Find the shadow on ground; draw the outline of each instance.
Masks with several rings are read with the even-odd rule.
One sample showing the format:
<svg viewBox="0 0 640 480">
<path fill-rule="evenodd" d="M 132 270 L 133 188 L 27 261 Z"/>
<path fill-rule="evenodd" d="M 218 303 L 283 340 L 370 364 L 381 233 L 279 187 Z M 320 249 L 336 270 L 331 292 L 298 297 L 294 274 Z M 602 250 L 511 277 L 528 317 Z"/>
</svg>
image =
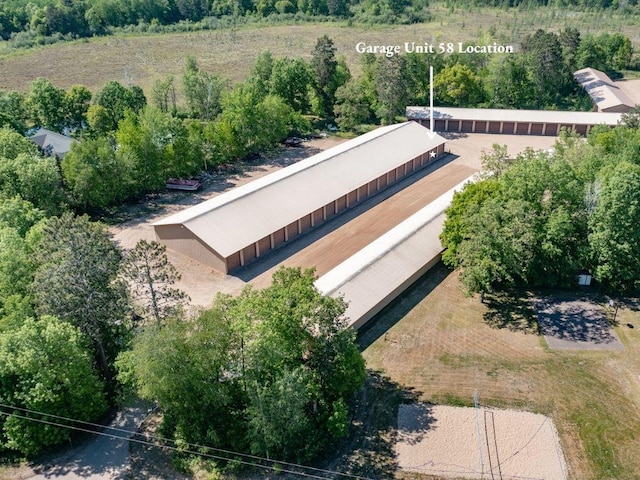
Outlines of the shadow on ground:
<svg viewBox="0 0 640 480">
<path fill-rule="evenodd" d="M 536 334 L 540 333 L 535 311 L 529 300 L 529 296 L 528 292 L 516 291 L 505 291 L 485 294 L 484 301 L 487 307 L 487 311 L 483 315 L 484 320 L 491 328 L 505 329 L 522 332 Z"/>
<path fill-rule="evenodd" d="M 413 284 L 375 316 L 362 328 L 358 332 L 358 338 L 357 342 L 362 352 L 365 350 L 397 323 L 401 320 L 433 290 L 444 281 L 451 271 L 440 261 L 438 264 L 428 271 Z"/>
<path fill-rule="evenodd" d="M 399 468 L 394 446 L 399 436 L 398 427 L 398 408 L 400 404 L 416 402 L 422 393 L 412 389 L 401 386 L 378 372 L 369 371 L 366 383 L 355 401 L 351 432 L 348 438 L 341 444 L 329 463 L 324 468 L 348 475 L 377 479 L 389 479 L 396 478 Z M 403 434 L 411 433 L 413 437 L 423 435 L 434 421 L 428 408 L 421 412 L 420 431 L 403 432 Z"/>
</svg>

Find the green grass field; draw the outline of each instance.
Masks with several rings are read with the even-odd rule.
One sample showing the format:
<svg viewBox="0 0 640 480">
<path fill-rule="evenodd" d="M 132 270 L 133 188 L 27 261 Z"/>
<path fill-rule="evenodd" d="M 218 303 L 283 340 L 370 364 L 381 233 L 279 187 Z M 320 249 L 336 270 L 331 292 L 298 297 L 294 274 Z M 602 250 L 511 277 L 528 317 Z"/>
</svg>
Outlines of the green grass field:
<svg viewBox="0 0 640 480">
<path fill-rule="evenodd" d="M 384 374 L 392 382 L 411 392 L 422 401 L 453 405 L 472 405 L 474 390 L 478 391 L 482 405 L 520 409 L 550 415 L 555 421 L 572 478 L 576 480 L 640 479 L 640 416 L 640 315 L 636 304 L 629 303 L 619 311 L 617 333 L 626 348 L 622 352 L 574 351 L 551 351 L 536 333 L 534 314 L 525 294 L 509 302 L 503 298 L 487 297 L 487 304 L 481 304 L 478 298 L 467 298 L 461 293 L 456 274 L 440 266 L 427 275 L 381 314 L 376 323 L 360 337 L 368 367 Z"/>
<path fill-rule="evenodd" d="M 74 84 L 83 84 L 93 90 L 98 89 L 109 79 L 138 84 L 148 92 L 154 80 L 170 74 L 181 75 L 186 55 L 194 55 L 202 68 L 228 79 L 232 82 L 241 80 L 247 76 L 258 54 L 267 50 L 278 56 L 301 56 L 308 59 L 317 38 L 325 33 L 334 39 L 338 54 L 345 56 L 352 71 L 358 73 L 359 63 L 355 45 L 361 41 L 371 44 L 395 45 L 413 41 L 434 43 L 494 40 L 503 43 L 517 43 L 522 36 L 533 32 L 539 28 L 559 30 L 567 26 L 575 26 L 584 34 L 620 31 L 630 37 L 636 47 L 640 46 L 640 23 L 636 17 L 624 16 L 614 12 L 573 12 L 548 8 L 528 11 L 493 9 L 451 10 L 437 4 L 432 8 L 433 21 L 421 24 L 389 26 L 348 26 L 344 23 L 322 23 L 293 25 L 251 26 L 245 28 L 185 33 L 130 36 L 121 35 L 57 44 L 21 52 L 9 52 L 7 46 L 0 43 L 0 88 L 25 91 L 32 80 L 39 77 L 46 77 L 59 86 L 66 88 Z"/>
</svg>

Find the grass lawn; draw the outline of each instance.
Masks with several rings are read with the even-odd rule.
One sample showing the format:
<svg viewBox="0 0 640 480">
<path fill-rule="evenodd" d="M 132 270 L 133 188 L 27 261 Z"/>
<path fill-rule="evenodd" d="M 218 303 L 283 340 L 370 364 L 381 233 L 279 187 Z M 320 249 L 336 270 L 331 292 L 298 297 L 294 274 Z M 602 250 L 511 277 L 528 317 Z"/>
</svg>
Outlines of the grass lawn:
<svg viewBox="0 0 640 480">
<path fill-rule="evenodd" d="M 474 390 L 478 391 L 481 403 L 485 405 L 526 410 L 550 415 L 556 424 L 572 478 L 577 480 L 640 479 L 640 316 L 637 305 L 629 303 L 618 311 L 616 332 L 624 345 L 625 351 L 551 351 L 537 332 L 535 315 L 526 296 L 509 301 L 504 297 L 487 297 L 487 304 L 481 304 L 478 298 L 465 298 L 458 285 L 457 275 L 440 266 L 427 275 L 382 313 L 375 324 L 360 337 L 368 367 L 381 373 L 391 382 L 423 401 L 453 405 L 472 405 Z M 401 478 L 428 478 L 416 476 L 405 476 Z"/>
<path fill-rule="evenodd" d="M 357 74 L 360 68 L 359 55 L 355 50 L 356 43 L 362 41 L 368 44 L 389 45 L 402 45 L 406 42 L 428 43 L 473 41 L 477 43 L 494 39 L 502 43 L 517 43 L 524 35 L 532 33 L 539 28 L 559 30 L 567 26 L 575 26 L 583 34 L 619 31 L 629 36 L 636 47 L 640 46 L 640 25 L 635 17 L 624 16 L 614 12 L 575 12 L 550 8 L 530 10 L 517 9 L 475 8 L 464 10 L 446 8 L 439 3 L 430 8 L 434 19 L 427 23 L 408 25 L 380 26 L 348 26 L 344 23 L 310 23 L 295 25 L 251 26 L 234 29 L 170 34 L 118 35 L 58 44 L 11 54 L 0 42 L 0 88 L 26 91 L 31 81 L 39 77 L 49 78 L 56 85 L 67 88 L 74 84 L 84 84 L 92 90 L 100 88 L 108 80 L 139 84 L 148 94 L 154 80 L 170 74 L 181 76 L 183 69 L 185 56 L 194 55 L 202 68 L 234 82 L 246 78 L 259 53 L 268 50 L 277 56 L 301 57 L 309 58 L 317 38 L 325 34 L 333 38 L 339 55 L 344 55 L 352 71 Z"/>
</svg>

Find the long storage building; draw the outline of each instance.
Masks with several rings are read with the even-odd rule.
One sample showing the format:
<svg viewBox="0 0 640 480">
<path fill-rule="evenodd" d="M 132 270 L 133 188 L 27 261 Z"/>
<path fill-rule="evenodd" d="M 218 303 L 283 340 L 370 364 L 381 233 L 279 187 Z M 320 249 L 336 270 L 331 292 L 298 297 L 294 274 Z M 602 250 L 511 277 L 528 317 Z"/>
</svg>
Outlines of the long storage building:
<svg viewBox="0 0 640 480">
<path fill-rule="evenodd" d="M 611 126 L 617 126 L 621 119 L 621 113 L 601 112 L 522 110 L 468 108 L 446 107 L 434 107 L 434 130 L 438 132 L 506 134 L 513 135 L 530 135 L 557 136 L 562 128 L 575 131 L 581 135 L 587 135 L 592 127 L 601 124 Z M 429 107 L 409 106 L 406 109 L 406 118 L 416 121 L 429 126 L 430 118 Z"/>
<path fill-rule="evenodd" d="M 225 273 L 232 271 L 249 263 L 360 202 L 383 190 L 393 183 L 431 163 L 444 153 L 445 140 L 414 121 L 380 128 L 194 206 L 152 224 L 158 241 L 173 249 Z"/>
</svg>

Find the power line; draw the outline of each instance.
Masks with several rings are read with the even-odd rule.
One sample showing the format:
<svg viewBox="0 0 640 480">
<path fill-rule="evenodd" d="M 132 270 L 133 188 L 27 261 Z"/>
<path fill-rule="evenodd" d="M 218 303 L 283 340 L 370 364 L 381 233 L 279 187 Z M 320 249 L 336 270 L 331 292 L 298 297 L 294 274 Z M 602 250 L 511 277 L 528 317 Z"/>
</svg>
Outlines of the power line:
<svg viewBox="0 0 640 480">
<path fill-rule="evenodd" d="M 18 418 L 63 428 L 66 428 L 82 432 L 106 436 L 111 438 L 129 441 L 155 447 L 161 447 L 180 452 L 202 456 L 219 460 L 232 460 L 242 464 L 301 476 L 311 478 L 325 480 L 329 477 L 321 477 L 316 475 L 293 471 L 275 467 L 253 463 L 247 461 L 235 459 L 231 459 L 215 455 L 189 450 L 183 450 L 173 446 L 167 445 L 159 445 L 155 443 L 137 439 L 101 432 L 91 430 L 79 427 L 72 426 L 35 418 L 28 417 L 14 413 L 0 412 L 0 415 L 11 416 Z"/>
<path fill-rule="evenodd" d="M 44 420 L 0 411 L 1 415 L 10 416 L 60 427 L 120 439 L 157 447 L 163 447 L 180 452 L 201 455 L 221 460 L 236 461 L 243 464 L 272 470 L 315 478 L 328 478 L 283 469 L 249 462 L 232 458 L 218 456 L 190 450 L 184 450 L 171 445 L 166 445 L 167 441 L 175 444 L 176 441 L 145 433 L 145 437 L 160 441 L 163 445 L 127 437 Z M 271 462 L 275 464 L 304 469 L 326 474 L 339 476 L 357 480 L 372 480 L 372 479 L 314 467 L 266 458 L 219 448 L 184 442 L 183 444 L 193 449 L 204 449 L 228 455 L 245 457 L 252 460 Z M 1 407 L 44 416 L 89 426 L 133 435 L 137 435 L 137 432 L 117 427 L 112 427 L 62 416 L 0 403 Z"/>
</svg>

